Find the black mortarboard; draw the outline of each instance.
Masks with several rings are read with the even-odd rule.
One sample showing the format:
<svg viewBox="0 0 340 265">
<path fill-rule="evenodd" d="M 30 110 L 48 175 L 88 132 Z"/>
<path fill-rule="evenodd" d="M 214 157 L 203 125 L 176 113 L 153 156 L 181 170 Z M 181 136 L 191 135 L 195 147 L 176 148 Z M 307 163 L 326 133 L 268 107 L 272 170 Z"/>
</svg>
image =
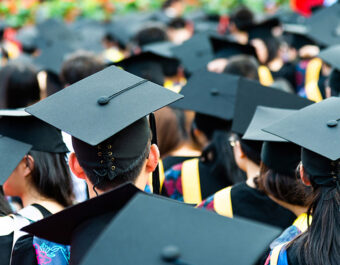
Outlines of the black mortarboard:
<svg viewBox="0 0 340 265">
<path fill-rule="evenodd" d="M 231 219 L 200 209 L 193 208 L 185 204 L 159 197 L 137 194 L 113 220 L 93 245 L 93 246 L 83 259 L 82 265 L 98 263 L 104 265 L 113 263 L 126 265 L 135 264 L 193 264 L 197 265 L 216 264 L 232 264 L 247 265 L 254 264 L 272 240 L 280 233 L 278 229 L 249 221 L 238 219 Z M 239 254 L 244 251 L 245 245 L 248 249 L 244 255 Z M 256 243 L 250 244 L 248 243 L 256 238 Z"/>
<path fill-rule="evenodd" d="M 22 230 L 35 236 L 45 239 L 49 241 L 67 245 L 71 245 L 71 264 L 78 264 L 84 255 L 90 248 L 92 244 L 114 217 L 134 195 L 141 191 L 131 183 L 127 183 L 116 188 L 108 192 L 94 198 L 70 207 L 64 210 L 23 228 Z M 59 227 L 64 229 L 51 229 L 51 227 Z"/>
<path fill-rule="evenodd" d="M 242 138 L 242 139 L 249 140 L 267 141 L 276 142 L 287 142 L 281 138 L 263 131 L 262 132 L 262 128 L 266 127 L 272 123 L 285 117 L 297 111 L 296 110 L 290 109 L 275 108 L 262 106 L 257 106 L 251 121 L 247 129 Z"/>
<path fill-rule="evenodd" d="M 210 43 L 207 34 L 200 33 L 202 34 L 196 34 L 190 39 L 186 41 L 182 44 L 178 46 L 172 48 L 172 51 L 177 58 L 182 62 L 182 64 L 186 70 L 192 73 L 198 70 L 205 69 L 207 64 L 213 59 L 213 55 Z"/>
<path fill-rule="evenodd" d="M 211 36 L 210 39 L 213 50 L 214 53 L 216 58 L 228 58 L 232 56 L 239 55 L 248 55 L 253 56 L 257 59 L 256 51 L 254 47 L 248 44 L 244 45 L 236 42 L 237 41 L 228 40 L 227 38 L 223 38 L 215 36 Z"/>
<path fill-rule="evenodd" d="M 169 58 L 174 58 L 174 55 L 171 49 L 176 46 L 176 45 L 169 41 L 162 41 L 164 42 L 159 42 L 148 44 L 143 46 L 142 50 L 145 52 L 151 52 L 158 55 Z"/>
<path fill-rule="evenodd" d="M 321 51 L 318 56 L 319 57 L 326 63 L 330 65 L 338 70 L 340 70 L 340 45 L 335 45 Z"/>
<path fill-rule="evenodd" d="M 1 170 L 0 179 L 0 185 L 4 185 L 3 184 L 12 173 L 19 163 L 27 153 L 28 153 L 32 146 L 16 140 L 0 135 L 0 154 L 1 152 L 0 161 L 0 172 Z"/>
<path fill-rule="evenodd" d="M 272 123 L 296 112 L 296 110 L 273 108 L 257 106 L 255 113 L 249 126 L 246 132 L 242 138 L 246 140 L 264 141 L 261 152 L 261 161 L 269 168 L 283 174 L 295 175 L 295 171 L 301 159 L 301 148 L 295 144 L 287 142 L 281 138 L 263 131 L 262 128 L 266 127 Z"/>
<path fill-rule="evenodd" d="M 243 78 L 241 78 L 238 90 L 237 91 L 233 124 L 232 127 L 232 131 L 239 134 L 243 135 L 245 132 L 252 118 L 256 108 L 259 105 L 270 107 L 282 108 L 295 109 L 299 109 L 308 105 L 312 103 L 312 102 L 306 99 L 293 94 L 288 93 L 275 89 L 268 87 L 263 86 L 258 82 Z"/>
<path fill-rule="evenodd" d="M 282 26 L 284 31 L 283 35 L 288 44 L 298 50 L 299 49 L 306 45 L 317 45 L 315 41 L 310 38 L 308 34 L 309 34 L 308 28 L 304 25 L 288 24 L 286 24 Z"/>
<path fill-rule="evenodd" d="M 60 73 L 62 65 L 67 55 L 70 54 L 75 51 L 72 47 L 64 42 L 60 42 L 58 43 L 54 43 L 41 49 L 41 54 L 37 57 L 35 58 L 34 63 L 38 68 L 39 70 L 43 70 L 51 72 L 57 75 Z"/>
<path fill-rule="evenodd" d="M 252 24 L 245 28 L 245 32 L 246 30 L 248 33 L 249 40 L 256 39 L 256 38 L 265 39 L 273 36 L 272 29 L 281 25 L 279 19 L 274 17 L 272 18 L 270 18 L 257 23 Z"/>
<path fill-rule="evenodd" d="M 334 161 L 340 159 L 340 149 L 339 132 L 340 128 L 338 122 L 340 119 L 340 99 L 332 97 L 320 102 L 304 108 L 289 116 L 264 128 L 265 131 L 273 134 L 302 147 L 301 159 L 304 167 L 309 175 L 313 177 L 313 181 L 320 185 L 326 185 L 331 184 L 339 177 L 339 164 Z"/>
<path fill-rule="evenodd" d="M 0 110 L 0 134 L 25 143 L 31 145 L 32 145 L 32 150 L 54 153 L 64 153 L 69 151 L 63 141 L 62 137 L 61 132 L 54 127 L 30 115 L 23 110 Z"/>
<path fill-rule="evenodd" d="M 183 100 L 173 103 L 171 107 L 180 109 L 196 111 L 195 112 L 219 118 L 225 120 L 233 120 L 235 97 L 240 78 L 238 76 L 226 74 L 218 74 L 202 70 L 194 73 L 180 92 L 185 96 Z"/>
<path fill-rule="evenodd" d="M 339 44 L 340 40 L 340 18 L 339 14 L 340 10 L 340 4 L 337 3 L 327 8 L 324 8 L 317 12 L 313 16 L 308 19 L 306 24 L 309 30 L 309 36 L 310 36 L 319 43 L 320 43 L 326 46 L 334 45 Z"/>
<path fill-rule="evenodd" d="M 72 135 L 75 150 L 78 158 L 85 161 L 94 168 L 106 171 L 106 175 L 112 180 L 118 174 L 126 169 L 124 165 L 136 157 L 142 154 L 150 138 L 150 129 L 145 117 L 151 113 L 183 97 L 180 95 L 146 80 L 133 75 L 114 66 L 111 66 L 80 81 L 45 99 L 26 109 L 31 114 Z M 151 114 L 150 125 L 152 130 L 155 135 L 153 119 Z M 156 138 L 154 134 L 153 144 Z"/>
</svg>

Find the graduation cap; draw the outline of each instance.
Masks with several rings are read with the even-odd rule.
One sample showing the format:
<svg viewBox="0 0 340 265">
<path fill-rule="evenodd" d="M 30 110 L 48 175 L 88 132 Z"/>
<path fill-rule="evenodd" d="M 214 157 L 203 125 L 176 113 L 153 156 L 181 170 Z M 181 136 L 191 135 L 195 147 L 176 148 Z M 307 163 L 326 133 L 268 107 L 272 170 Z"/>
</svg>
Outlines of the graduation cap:
<svg viewBox="0 0 340 265">
<path fill-rule="evenodd" d="M 83 259 L 82 265 L 98 263 L 105 265 L 114 263 L 127 265 L 134 264 L 193 264 L 197 265 L 216 264 L 232 264 L 247 265 L 254 264 L 275 237 L 280 233 L 279 229 L 240 219 L 231 219 L 200 209 L 193 208 L 178 202 L 158 197 L 152 197 L 142 194 L 137 194 L 125 207 L 108 226 L 104 233 L 97 239 L 93 246 Z M 240 255 L 244 250 L 247 245 L 247 251 L 245 255 Z M 248 243 L 256 238 L 256 244 Z"/>
<path fill-rule="evenodd" d="M 52 73 L 56 75 L 59 75 L 63 63 L 67 55 L 68 55 L 75 51 L 72 47 L 64 42 L 57 42 L 59 43 L 54 43 L 49 46 L 42 48 L 41 53 L 38 57 L 36 57 L 33 63 L 37 66 L 39 70 L 44 70 Z"/>
<path fill-rule="evenodd" d="M 65 153 L 69 151 L 63 141 L 62 137 L 61 132 L 54 127 L 34 117 L 27 113 L 22 109 L 17 109 L 13 110 L 0 110 L 0 135 L 6 136 L 21 142 L 31 145 L 33 150 L 45 152 L 56 153 Z"/>
<path fill-rule="evenodd" d="M 0 185 L 3 185 L 4 183 L 27 153 L 31 150 L 32 146 L 16 140 L 0 135 L 0 154 L 1 152 L 0 161 L 0 172 L 1 170 L 0 179 Z"/>
<path fill-rule="evenodd" d="M 325 46 L 329 46 L 339 44 L 340 40 L 340 18 L 339 14 L 340 10 L 340 3 L 336 3 L 330 7 L 324 8 L 317 12 L 313 16 L 308 19 L 306 24 L 309 30 L 309 36 L 310 36 L 319 43 L 323 44 Z"/>
<path fill-rule="evenodd" d="M 335 45 L 328 48 L 324 49 L 319 53 L 318 57 L 319 57 L 326 63 L 330 65 L 338 70 L 340 70 L 340 55 L 339 57 L 340 51 L 340 45 Z"/>
<path fill-rule="evenodd" d="M 174 58 L 174 55 L 171 49 L 176 46 L 176 45 L 169 41 L 163 41 L 161 42 L 151 43 L 143 46 L 142 49 L 145 52 L 151 52 L 158 55 L 169 58 Z"/>
<path fill-rule="evenodd" d="M 128 164 L 143 152 L 150 138 L 150 127 L 145 117 L 151 113 L 184 97 L 180 95 L 146 80 L 133 75 L 114 66 L 109 67 L 67 87 L 61 91 L 25 109 L 33 115 L 73 136 L 73 144 L 78 160 L 85 160 L 87 164 L 91 164 L 99 170 L 108 170 L 106 175 L 111 179 L 124 170 Z M 154 135 L 152 142 L 156 141 L 154 120 L 151 114 L 150 125 Z"/>
<path fill-rule="evenodd" d="M 198 70 L 205 69 L 207 64 L 213 59 L 213 55 L 211 47 L 208 36 L 209 35 L 201 33 L 202 34 L 196 34 L 191 38 L 180 45 L 172 48 L 172 51 L 177 58 L 181 61 L 185 69 L 191 73 L 192 73 Z"/>
<path fill-rule="evenodd" d="M 312 178 L 312 182 L 321 185 L 331 185 L 339 181 L 339 165 L 338 161 L 340 157 L 339 140 L 339 130 L 338 122 L 340 118 L 340 99 L 332 97 L 318 103 L 313 104 L 300 110 L 293 114 L 279 121 L 274 123 L 263 129 L 265 131 L 273 134 L 302 147 L 302 152 L 301 157 L 303 165 L 307 172 Z"/>
<path fill-rule="evenodd" d="M 143 192 L 130 183 L 127 183 L 116 188 L 108 192 L 86 201 L 75 205 L 23 228 L 22 230 L 35 236 L 45 239 L 49 241 L 71 246 L 71 264 L 79 264 L 83 256 L 90 248 L 95 240 L 102 232 L 119 211 L 123 208 L 125 204 L 138 193 Z M 64 229 L 51 229 L 51 227 L 61 227 Z"/>
<path fill-rule="evenodd" d="M 299 109 L 313 103 L 313 102 L 299 96 L 285 92 L 272 88 L 263 86 L 258 82 L 243 78 L 241 78 L 237 92 L 236 97 L 233 125 L 232 126 L 232 131 L 241 135 L 242 135 L 246 132 L 247 128 L 250 123 L 257 106 L 260 105 L 270 107 L 282 108 L 295 109 Z"/>
<path fill-rule="evenodd" d="M 261 153 L 261 161 L 269 168 L 282 174 L 286 174 L 295 176 L 295 171 L 301 159 L 301 148 L 293 143 L 290 143 L 281 138 L 266 132 L 262 131 L 262 128 L 266 127 L 274 122 L 284 118 L 296 112 L 296 110 L 285 109 L 257 106 L 255 113 L 247 130 L 242 139 L 256 141 L 263 141 Z"/>
<path fill-rule="evenodd" d="M 309 32 L 308 28 L 304 25 L 296 24 L 284 24 L 283 27 L 283 35 L 289 45 L 297 49 L 298 50 L 304 46 L 307 45 L 317 45 L 317 43 L 309 36 Z"/>
<path fill-rule="evenodd" d="M 244 54 L 242 55 L 248 55 L 253 56 L 257 59 L 256 51 L 254 47 L 248 44 L 244 45 L 228 39 L 215 36 L 211 36 L 210 39 L 213 50 L 214 53 L 216 58 L 228 58 L 232 56 Z"/>
<path fill-rule="evenodd" d="M 202 70 L 194 73 L 180 92 L 185 97 L 183 100 L 173 103 L 170 107 L 186 110 L 191 110 L 203 114 L 208 115 L 229 121 L 233 119 L 235 98 L 240 78 L 238 76 L 227 74 L 219 74 Z"/>
<path fill-rule="evenodd" d="M 257 23 L 250 24 L 249 26 L 245 27 L 245 31 L 248 32 L 248 36 L 249 40 L 256 39 L 256 38 L 265 39 L 273 36 L 272 32 L 273 28 L 277 27 L 281 25 L 280 20 L 277 18 L 273 17 L 273 18 L 266 19 L 261 21 Z"/>
</svg>

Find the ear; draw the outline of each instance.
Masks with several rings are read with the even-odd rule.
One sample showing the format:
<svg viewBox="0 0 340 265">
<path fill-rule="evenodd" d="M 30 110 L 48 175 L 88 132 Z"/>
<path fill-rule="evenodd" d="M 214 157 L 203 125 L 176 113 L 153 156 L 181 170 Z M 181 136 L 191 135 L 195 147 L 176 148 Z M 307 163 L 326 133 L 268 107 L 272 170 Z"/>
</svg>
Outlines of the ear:
<svg viewBox="0 0 340 265">
<path fill-rule="evenodd" d="M 303 165 L 301 164 L 299 168 L 300 177 L 304 185 L 309 186 L 311 186 L 311 184 L 310 180 L 305 173 L 305 171 Z"/>
<path fill-rule="evenodd" d="M 238 154 L 240 158 L 245 158 L 246 156 L 241 147 L 240 141 L 236 141 L 235 143 L 235 147 L 233 147 L 239 149 L 237 150 L 237 154 Z"/>
<path fill-rule="evenodd" d="M 34 158 L 30 155 L 28 155 L 23 158 L 22 163 L 19 164 L 19 166 L 23 176 L 25 176 L 25 177 L 30 175 L 34 168 Z"/>
<path fill-rule="evenodd" d="M 74 152 L 70 154 L 69 160 L 69 164 L 70 168 L 74 175 L 81 179 L 86 179 L 86 175 L 84 171 L 80 165 Z"/>
<path fill-rule="evenodd" d="M 148 159 L 146 161 L 146 170 L 148 173 L 152 173 L 156 168 L 158 164 L 160 155 L 159 149 L 158 149 L 157 145 L 153 144 L 152 144 L 150 148 L 150 151 Z"/>
</svg>

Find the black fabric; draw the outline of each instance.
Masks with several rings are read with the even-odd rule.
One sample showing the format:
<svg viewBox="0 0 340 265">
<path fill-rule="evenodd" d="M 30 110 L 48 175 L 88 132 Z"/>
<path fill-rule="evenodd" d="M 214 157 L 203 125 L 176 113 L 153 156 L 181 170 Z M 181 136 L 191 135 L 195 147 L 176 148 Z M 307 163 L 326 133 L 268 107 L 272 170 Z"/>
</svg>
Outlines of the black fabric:
<svg viewBox="0 0 340 265">
<path fill-rule="evenodd" d="M 169 156 L 163 159 L 162 159 L 164 171 L 165 172 L 170 169 L 171 169 L 171 167 L 177 164 L 179 164 L 185 161 L 185 160 L 189 160 L 197 157 L 190 156 L 188 157 L 182 156 Z"/>
<path fill-rule="evenodd" d="M 232 186 L 234 187 L 231 190 L 231 196 L 233 212 L 234 216 L 242 217 L 275 226 L 284 229 L 290 226 L 296 219 L 296 215 L 290 211 L 284 208 L 273 201 L 265 194 L 261 192 L 256 189 L 250 187 L 244 182 Z"/>
<path fill-rule="evenodd" d="M 70 259 L 70 265 L 76 265 L 80 264 L 81 260 L 91 247 L 95 240 L 102 232 L 107 226 L 116 214 L 118 212 L 114 211 L 104 214 L 103 214 L 85 221 L 81 224 L 75 229 L 74 234 L 71 241 L 72 249 Z"/>
<path fill-rule="evenodd" d="M 280 69 L 279 71 L 273 71 L 271 72 L 274 79 L 275 80 L 279 78 L 283 78 L 289 82 L 293 89 L 295 89 L 297 85 L 296 82 L 296 65 L 295 65 L 292 63 L 285 63 Z"/>
<path fill-rule="evenodd" d="M 298 257 L 296 252 L 296 248 L 292 247 L 289 247 L 287 250 L 287 254 L 288 264 L 291 265 L 307 265 L 304 261 L 304 259 L 302 259 L 302 263 L 301 264 L 298 260 Z"/>
<path fill-rule="evenodd" d="M 10 234 L 5 236 L 1 236 L 0 239 L 0 264 L 3 265 L 7 265 L 9 264 L 11 252 L 13 240 L 13 233 Z"/>
<path fill-rule="evenodd" d="M 11 265 L 37 265 L 36 251 L 33 245 L 33 236 L 31 235 L 27 235 L 20 237 L 16 242 L 13 251 Z M 32 204 L 31 206 L 35 207 L 36 208 L 40 211 L 44 218 L 45 218 L 51 215 L 52 213 L 50 212 L 44 207 L 38 204 Z"/>
</svg>

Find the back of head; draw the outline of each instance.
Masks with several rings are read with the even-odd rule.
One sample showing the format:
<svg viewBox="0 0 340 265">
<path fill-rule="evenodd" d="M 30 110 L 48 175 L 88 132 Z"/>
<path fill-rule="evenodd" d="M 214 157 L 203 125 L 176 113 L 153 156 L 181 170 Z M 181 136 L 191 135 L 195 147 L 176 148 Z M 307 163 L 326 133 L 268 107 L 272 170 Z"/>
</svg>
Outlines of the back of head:
<svg viewBox="0 0 340 265">
<path fill-rule="evenodd" d="M 186 27 L 186 20 L 184 18 L 178 17 L 173 19 L 167 24 L 168 28 L 176 30 L 177 29 L 182 29 Z"/>
<path fill-rule="evenodd" d="M 260 166 L 261 160 L 261 153 L 262 141 L 258 141 L 246 140 L 241 139 L 240 141 L 240 145 L 242 150 L 245 154 L 247 158 L 257 165 Z"/>
<path fill-rule="evenodd" d="M 165 30 L 161 27 L 157 25 L 151 25 L 153 26 L 149 26 L 143 29 L 138 32 L 134 39 L 135 43 L 140 47 L 142 47 L 145 45 L 158 42 L 166 41 L 167 39 L 167 35 Z"/>
<path fill-rule="evenodd" d="M 254 80 L 259 81 L 258 69 L 259 65 L 255 58 L 245 55 L 237 55 L 232 57 L 231 57 L 226 67 L 223 72 L 225 73 L 237 75 L 248 78 Z"/>
<path fill-rule="evenodd" d="M 81 80 L 82 79 L 91 75 L 105 68 L 104 61 L 94 54 L 90 52 L 84 51 L 78 51 L 73 54 L 63 63 L 60 76 L 62 81 L 64 85 L 70 85 Z"/>
<path fill-rule="evenodd" d="M 230 22 L 234 23 L 237 28 L 238 29 L 242 31 L 243 30 L 254 22 L 254 15 L 252 11 L 246 7 L 244 6 L 242 6 L 234 11 L 231 15 L 230 18 Z"/>
<path fill-rule="evenodd" d="M 178 2 L 180 2 L 183 0 L 165 0 L 162 5 L 162 9 L 166 9 L 170 7 L 174 4 Z"/>
<path fill-rule="evenodd" d="M 4 75 L 4 79 L 2 85 L 4 90 L 3 92 L 5 96 L 4 108 L 20 108 L 25 107 L 39 101 L 40 97 L 40 91 L 39 84 L 37 78 L 37 72 L 35 68 L 31 65 L 23 62 L 12 62 L 5 66 L 1 71 Z"/>
</svg>

